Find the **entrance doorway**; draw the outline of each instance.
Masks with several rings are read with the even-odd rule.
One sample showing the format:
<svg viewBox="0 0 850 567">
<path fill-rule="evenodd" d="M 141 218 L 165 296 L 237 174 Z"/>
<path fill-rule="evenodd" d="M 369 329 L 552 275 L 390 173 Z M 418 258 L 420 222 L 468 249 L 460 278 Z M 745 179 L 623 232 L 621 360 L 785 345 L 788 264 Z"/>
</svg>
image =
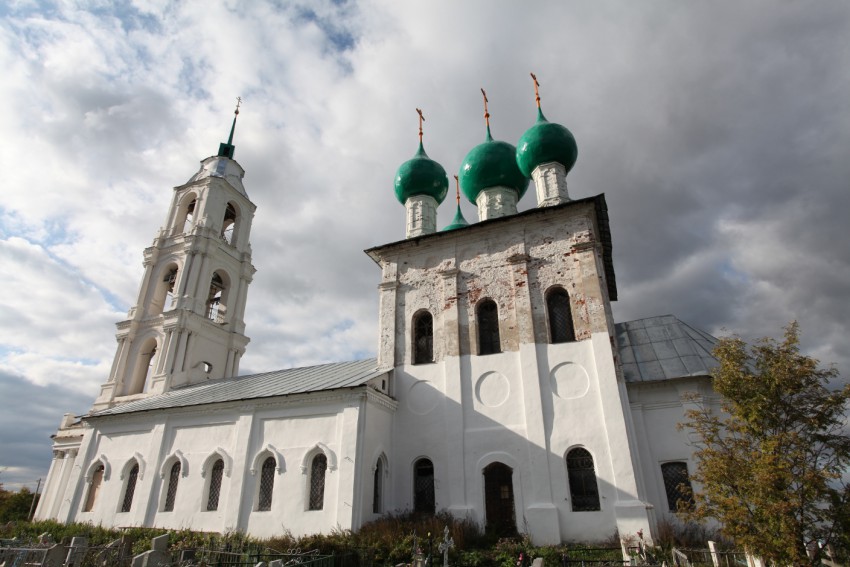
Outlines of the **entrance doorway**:
<svg viewBox="0 0 850 567">
<path fill-rule="evenodd" d="M 486 531 L 500 536 L 507 536 L 516 534 L 516 519 L 512 478 L 512 469 L 503 463 L 495 462 L 489 465 L 483 470 L 484 480 Z"/>
</svg>

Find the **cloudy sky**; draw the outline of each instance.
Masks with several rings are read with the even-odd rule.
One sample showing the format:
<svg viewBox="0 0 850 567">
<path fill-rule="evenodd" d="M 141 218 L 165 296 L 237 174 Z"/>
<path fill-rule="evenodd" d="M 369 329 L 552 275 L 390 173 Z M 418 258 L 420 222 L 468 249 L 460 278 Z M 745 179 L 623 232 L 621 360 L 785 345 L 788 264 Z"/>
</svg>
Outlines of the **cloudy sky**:
<svg viewBox="0 0 850 567">
<path fill-rule="evenodd" d="M 484 138 L 480 88 L 488 90 L 493 135 L 514 144 L 536 117 L 530 71 L 537 73 L 546 117 L 567 126 L 577 138 L 580 159 L 568 178 L 572 197 L 607 194 L 620 299 L 614 310 L 617 321 L 670 313 L 714 334 L 736 333 L 746 338 L 774 335 L 792 318 L 801 321 L 805 350 L 848 373 L 850 246 L 850 3 L 837 0 L 683 2 L 579 1 L 279 1 L 11 0 L 0 4 L 0 119 L 2 187 L 0 226 L 0 482 L 15 488 L 45 476 L 50 456 L 50 438 L 64 412 L 85 413 L 107 376 L 115 349 L 114 326 L 135 302 L 142 271 L 142 252 L 163 223 L 173 187 L 185 183 L 227 135 L 237 95 L 244 99 L 234 143 L 249 195 L 258 207 L 251 234 L 256 274 L 245 315 L 250 343 L 241 373 L 371 356 L 376 351 L 378 268 L 361 250 L 404 237 L 404 209 L 393 197 L 394 170 L 417 149 L 417 106 L 425 111 L 425 149 L 452 174 L 468 151 Z M 450 223 L 454 204 L 450 198 L 439 211 L 439 226 Z M 463 203 L 466 218 L 477 219 L 473 205 Z M 531 190 L 520 208 L 535 206 Z"/>
</svg>

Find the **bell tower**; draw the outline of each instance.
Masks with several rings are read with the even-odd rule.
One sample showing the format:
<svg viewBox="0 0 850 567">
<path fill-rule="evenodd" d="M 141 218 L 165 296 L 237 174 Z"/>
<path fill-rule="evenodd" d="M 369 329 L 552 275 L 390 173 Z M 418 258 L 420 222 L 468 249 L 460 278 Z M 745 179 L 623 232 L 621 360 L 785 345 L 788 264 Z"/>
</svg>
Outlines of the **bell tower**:
<svg viewBox="0 0 850 567">
<path fill-rule="evenodd" d="M 135 306 L 130 309 L 126 320 L 117 323 L 117 350 L 108 380 L 104 383 L 92 409 L 99 410 L 116 404 L 166 392 L 175 387 L 236 375 L 249 338 L 245 334 L 244 314 L 248 287 L 256 271 L 251 262 L 250 229 L 256 206 L 249 199 L 242 183 L 245 171 L 234 159 L 233 137 L 241 99 L 236 108 L 228 142 L 220 144 L 218 154 L 204 159 L 198 172 L 186 183 L 175 188 L 164 227 L 159 230 L 152 245 L 144 251 L 144 274 Z"/>
</svg>

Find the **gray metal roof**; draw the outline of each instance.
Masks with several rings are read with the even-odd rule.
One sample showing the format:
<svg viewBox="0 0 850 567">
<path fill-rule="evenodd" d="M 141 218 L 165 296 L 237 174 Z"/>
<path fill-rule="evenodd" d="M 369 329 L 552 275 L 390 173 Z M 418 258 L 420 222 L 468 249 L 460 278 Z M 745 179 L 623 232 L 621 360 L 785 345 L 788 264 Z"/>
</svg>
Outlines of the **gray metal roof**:
<svg viewBox="0 0 850 567">
<path fill-rule="evenodd" d="M 163 394 L 130 402 L 94 413 L 87 417 L 95 417 L 233 401 L 280 396 L 353 387 L 362 385 L 389 370 L 377 368 L 377 359 L 362 360 L 327 364 L 309 367 L 287 369 L 258 374 L 209 381 L 172 390 Z"/>
<path fill-rule="evenodd" d="M 683 377 L 709 375 L 711 369 L 717 365 L 717 361 L 711 354 L 717 342 L 716 338 L 705 332 L 694 328 L 670 315 L 666 315 L 615 324 L 617 344 L 624 377 L 627 382 L 645 382 L 666 380 Z"/>
</svg>

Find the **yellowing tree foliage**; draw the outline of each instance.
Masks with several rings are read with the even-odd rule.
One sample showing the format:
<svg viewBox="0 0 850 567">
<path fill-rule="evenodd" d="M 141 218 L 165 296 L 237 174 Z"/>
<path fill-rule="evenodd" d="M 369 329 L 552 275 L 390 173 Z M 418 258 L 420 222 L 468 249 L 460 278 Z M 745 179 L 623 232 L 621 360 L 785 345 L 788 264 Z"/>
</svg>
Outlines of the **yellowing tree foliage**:
<svg viewBox="0 0 850 567">
<path fill-rule="evenodd" d="M 847 430 L 846 414 L 850 388 L 830 389 L 829 382 L 838 375 L 838 370 L 818 368 L 818 360 L 799 354 L 798 324 L 792 323 L 786 327 L 783 341 L 765 338 L 750 346 L 738 338 L 722 338 L 713 352 L 720 365 L 713 373 L 715 391 L 722 395 L 723 414 L 713 413 L 695 397 L 698 409 L 687 411 L 687 421 L 683 426 L 693 429 L 697 438 L 695 507 L 685 513 L 692 519 L 714 518 L 722 524 L 722 531 L 749 550 L 778 565 L 799 565 L 819 563 L 823 552 L 818 544 L 846 545 L 846 523 L 850 488 L 842 478 L 850 463 L 850 441 Z"/>
</svg>

